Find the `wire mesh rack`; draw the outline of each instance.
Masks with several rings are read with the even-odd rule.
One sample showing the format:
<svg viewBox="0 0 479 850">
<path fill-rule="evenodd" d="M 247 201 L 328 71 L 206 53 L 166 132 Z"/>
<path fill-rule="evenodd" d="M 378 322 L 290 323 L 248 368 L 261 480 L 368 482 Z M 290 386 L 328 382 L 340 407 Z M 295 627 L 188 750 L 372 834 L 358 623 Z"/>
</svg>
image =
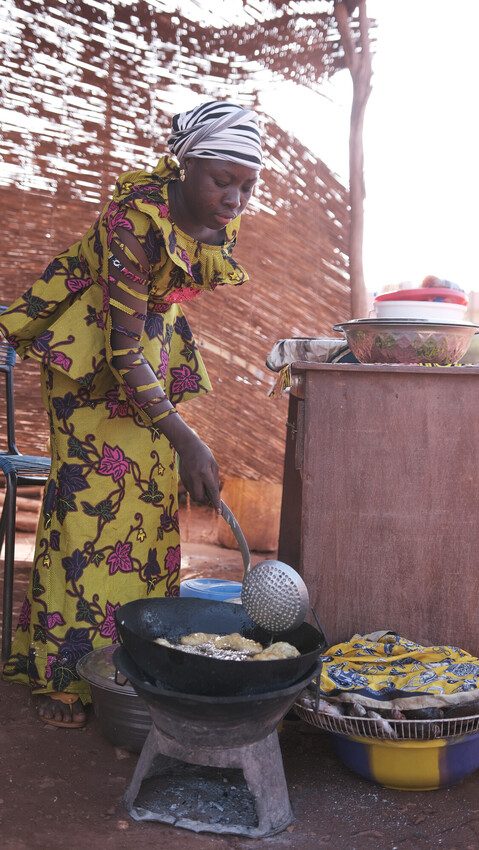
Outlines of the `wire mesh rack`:
<svg viewBox="0 0 479 850">
<path fill-rule="evenodd" d="M 358 717 L 336 717 L 303 705 L 296 703 L 294 708 L 301 720 L 323 730 L 348 737 L 358 737 L 374 739 L 387 739 L 391 741 L 422 741 L 446 738 L 459 737 L 479 732 L 479 715 L 472 715 L 455 718 L 426 720 L 393 720 L 380 718 Z"/>
</svg>

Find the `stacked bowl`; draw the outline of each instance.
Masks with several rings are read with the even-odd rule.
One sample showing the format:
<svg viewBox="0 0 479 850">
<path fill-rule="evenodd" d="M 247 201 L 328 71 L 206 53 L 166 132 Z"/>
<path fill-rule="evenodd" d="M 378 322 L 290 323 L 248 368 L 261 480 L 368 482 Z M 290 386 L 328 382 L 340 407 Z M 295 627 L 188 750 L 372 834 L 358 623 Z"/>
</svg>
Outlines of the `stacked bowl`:
<svg viewBox="0 0 479 850">
<path fill-rule="evenodd" d="M 465 320 L 468 303 L 465 293 L 461 291 L 443 287 L 421 287 L 419 288 L 395 291 L 376 296 L 374 303 L 374 311 L 377 318 L 411 318 L 417 320 L 423 319 L 428 321 L 437 320 L 451 323 L 464 322 Z"/>
<path fill-rule="evenodd" d="M 459 363 L 468 349 L 479 326 L 465 321 L 468 301 L 464 291 L 444 286 L 424 286 L 419 288 L 389 292 L 376 297 L 374 303 L 374 315 L 369 318 L 352 320 L 334 326 L 335 330 L 343 330 L 349 347 L 360 363 L 414 364 L 447 366 Z"/>
</svg>

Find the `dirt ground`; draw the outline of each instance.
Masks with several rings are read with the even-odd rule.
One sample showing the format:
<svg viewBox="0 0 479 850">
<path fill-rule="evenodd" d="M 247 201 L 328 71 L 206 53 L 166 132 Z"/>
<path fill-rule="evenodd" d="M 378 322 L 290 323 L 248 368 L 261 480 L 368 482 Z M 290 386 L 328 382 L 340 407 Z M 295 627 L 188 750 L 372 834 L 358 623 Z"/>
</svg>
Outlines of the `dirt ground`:
<svg viewBox="0 0 479 850">
<path fill-rule="evenodd" d="M 366 781 L 349 772 L 334 756 L 329 737 L 297 721 L 286 722 L 280 734 L 286 776 L 295 820 L 287 830 L 273 838 L 259 840 L 186 831 L 157 823 L 139 823 L 129 819 L 120 802 L 133 772 L 137 756 L 112 746 L 102 737 L 94 716 L 84 730 L 65 730 L 43 726 L 37 719 L 26 688 L 1 682 L 0 691 L 0 850 L 98 850 L 102 848 L 156 850 L 211 850 L 259 848 L 298 850 L 427 850 L 479 850 L 479 772 L 459 785 L 440 791 L 417 793 L 391 791 Z M 199 512 L 191 523 L 183 549 L 183 575 L 214 575 L 231 578 L 241 577 L 240 553 L 216 547 L 207 514 Z M 15 596 L 19 605 L 31 560 L 32 538 L 18 537 L 19 560 Z M 255 562 L 265 556 L 255 553 Z"/>
</svg>

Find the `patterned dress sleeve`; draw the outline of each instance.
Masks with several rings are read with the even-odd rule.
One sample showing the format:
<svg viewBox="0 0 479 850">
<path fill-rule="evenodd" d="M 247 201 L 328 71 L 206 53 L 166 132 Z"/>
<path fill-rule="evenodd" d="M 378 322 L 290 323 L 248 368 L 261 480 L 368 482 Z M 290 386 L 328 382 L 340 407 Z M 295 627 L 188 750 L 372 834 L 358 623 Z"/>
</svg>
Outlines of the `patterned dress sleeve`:
<svg viewBox="0 0 479 850">
<path fill-rule="evenodd" d="M 106 318 L 107 349 L 110 367 L 128 399 L 148 426 L 153 426 L 175 410 L 162 388 L 152 367 L 143 355 L 143 349 L 140 343 L 146 319 L 150 270 L 147 257 L 138 239 L 130 232 L 118 228 L 113 234 L 110 244 L 110 253 L 108 259 L 108 306 Z"/>
</svg>

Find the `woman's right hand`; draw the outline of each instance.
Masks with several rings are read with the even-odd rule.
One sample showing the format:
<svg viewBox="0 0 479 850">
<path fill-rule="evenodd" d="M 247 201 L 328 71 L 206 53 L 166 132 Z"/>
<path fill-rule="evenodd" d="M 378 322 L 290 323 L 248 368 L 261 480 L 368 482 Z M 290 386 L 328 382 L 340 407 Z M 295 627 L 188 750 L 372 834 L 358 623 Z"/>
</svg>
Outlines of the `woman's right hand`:
<svg viewBox="0 0 479 850">
<path fill-rule="evenodd" d="M 162 430 L 175 448 L 179 456 L 179 471 L 182 482 L 194 500 L 201 503 L 211 502 L 217 512 L 221 512 L 221 506 L 218 465 L 210 449 L 184 421 L 176 412 L 161 421 Z"/>
<path fill-rule="evenodd" d="M 217 512 L 221 512 L 221 506 L 219 482 L 219 470 L 218 465 L 210 449 L 201 439 L 194 434 L 194 438 L 178 449 L 179 459 L 179 474 L 184 485 L 194 500 L 201 503 L 211 502 Z"/>
</svg>

